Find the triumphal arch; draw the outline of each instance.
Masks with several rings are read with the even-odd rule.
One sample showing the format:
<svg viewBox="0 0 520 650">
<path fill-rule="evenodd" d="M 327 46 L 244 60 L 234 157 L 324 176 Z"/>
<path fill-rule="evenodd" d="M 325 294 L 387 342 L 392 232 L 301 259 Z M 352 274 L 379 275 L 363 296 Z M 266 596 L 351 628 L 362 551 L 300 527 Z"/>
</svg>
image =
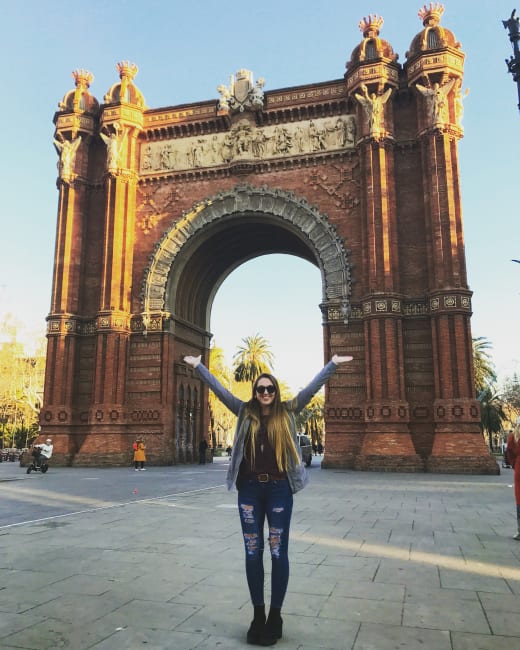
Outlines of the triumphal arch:
<svg viewBox="0 0 520 650">
<path fill-rule="evenodd" d="M 212 300 L 224 279 L 244 261 L 272 252 L 296 255 L 319 267 L 322 277 L 321 315 L 326 359 L 335 352 L 353 354 L 354 361 L 339 369 L 326 391 L 326 452 L 323 466 L 372 470 L 496 473 L 499 467 L 489 454 L 479 428 L 480 412 L 474 393 L 470 321 L 471 296 L 466 277 L 457 146 L 462 134 L 464 53 L 452 32 L 441 25 L 443 7 L 435 2 L 419 11 L 423 29 L 412 39 L 403 64 L 380 32 L 384 20 L 373 14 L 360 21 L 362 40 L 353 50 L 343 78 L 272 90 L 249 70 L 239 70 L 206 101 L 150 109 L 134 81 L 138 67 L 126 61 L 118 64 L 119 79 L 99 103 L 89 90 L 93 77 L 86 69 L 74 71 L 75 88 L 65 95 L 55 116 L 59 201 L 52 301 L 48 322 L 48 347 L 44 405 L 41 412 L 42 436 L 53 436 L 57 462 L 80 464 L 127 464 L 134 435 L 145 434 L 150 463 L 191 462 L 199 439 L 208 432 L 207 391 L 182 360 L 185 354 L 209 356 Z"/>
</svg>

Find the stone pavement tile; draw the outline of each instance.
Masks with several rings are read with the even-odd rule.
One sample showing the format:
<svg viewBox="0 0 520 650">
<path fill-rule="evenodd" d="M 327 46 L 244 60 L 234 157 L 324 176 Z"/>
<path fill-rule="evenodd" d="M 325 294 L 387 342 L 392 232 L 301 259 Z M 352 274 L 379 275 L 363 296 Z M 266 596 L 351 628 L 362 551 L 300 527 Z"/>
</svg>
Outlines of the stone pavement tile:
<svg viewBox="0 0 520 650">
<path fill-rule="evenodd" d="M 467 633 L 452 632 L 452 650 L 517 650 L 520 646 L 518 637 L 497 636 L 483 635 Z"/>
<path fill-rule="evenodd" d="M 44 619 L 43 617 L 32 613 L 28 613 L 24 612 L 20 613 L 7 613 L 2 612 L 0 619 L 0 640 L 7 636 L 24 629 L 37 623 L 41 623 Z"/>
<path fill-rule="evenodd" d="M 218 602 L 209 604 L 200 608 L 197 612 L 175 627 L 174 632 L 179 632 L 203 635 L 207 638 L 220 639 L 224 637 L 228 640 L 228 644 L 223 643 L 219 646 L 213 646 L 213 648 L 221 648 L 225 650 L 229 647 L 246 647 L 246 635 L 253 616 L 253 609 L 248 595 L 240 608 L 225 609 L 220 606 Z"/>
<path fill-rule="evenodd" d="M 292 592 L 287 594 L 287 596 L 284 602 L 283 612 L 289 614 L 314 617 L 318 615 L 326 604 L 329 598 L 329 595 L 297 594 Z"/>
<path fill-rule="evenodd" d="M 215 571 L 196 583 L 199 585 L 208 585 L 220 588 L 232 588 L 236 590 L 247 590 L 247 585 L 244 566 L 241 560 L 237 568 L 236 555 L 235 553 L 235 563 L 230 562 L 228 563 L 229 569 Z M 219 561 L 220 559 L 220 552 L 219 554 Z"/>
<path fill-rule="evenodd" d="M 53 573 L 27 569 L 22 570 L 10 569 L 0 569 L 0 583 L 2 587 L 7 588 L 12 586 L 25 588 L 29 592 L 38 588 L 52 584 L 60 580 L 62 576 Z"/>
<path fill-rule="evenodd" d="M 192 586 L 192 582 L 184 582 L 175 579 L 173 571 L 171 579 L 164 578 L 160 575 L 154 573 L 143 576 L 128 582 L 117 581 L 113 583 L 109 593 L 118 599 L 122 599 L 126 596 L 127 601 L 138 599 L 150 601 L 167 602 L 173 599 L 186 588 Z"/>
<path fill-rule="evenodd" d="M 520 596 L 513 594 L 502 594 L 482 593 L 482 592 L 478 594 L 483 607 L 487 613 L 488 610 L 496 610 L 506 612 L 513 614 L 520 614 Z"/>
<path fill-rule="evenodd" d="M 363 623 L 361 627 L 352 650 L 419 650 L 453 650 L 451 645 L 449 632 L 440 630 L 423 629 L 419 628 Z"/>
<path fill-rule="evenodd" d="M 49 618 L 42 620 L 26 614 L 25 617 L 31 626 L 0 639 L 2 650 L 7 647 L 23 648 L 25 650 L 55 650 L 59 649 L 80 650 L 90 649 L 92 645 L 114 634 L 116 628 L 101 621 L 83 623 L 62 621 Z"/>
<path fill-rule="evenodd" d="M 376 582 L 402 584 L 419 584 L 438 587 L 440 586 L 437 567 L 429 564 L 423 564 L 416 562 L 397 559 L 399 560 L 383 558 L 380 563 L 375 579 Z"/>
<path fill-rule="evenodd" d="M 403 585 L 389 584 L 352 580 L 342 581 L 337 582 L 334 588 L 334 595 L 355 598 L 374 600 L 388 600 L 396 602 L 404 602 L 405 588 Z"/>
<path fill-rule="evenodd" d="M 441 586 L 446 589 L 452 588 L 497 593 L 511 593 L 507 582 L 504 578 L 497 576 L 491 576 L 480 573 L 465 571 L 462 565 L 460 571 L 439 567 Z M 476 565 L 475 571 L 479 569 Z"/>
<path fill-rule="evenodd" d="M 83 624 L 83 623 L 96 620 L 110 612 L 116 610 L 128 602 L 129 598 L 124 594 L 120 596 L 109 592 L 100 596 L 92 596 L 72 594 L 66 594 L 47 603 L 44 603 L 34 608 L 31 613 L 39 617 L 47 617 L 71 623 Z"/>
<path fill-rule="evenodd" d="M 455 606 L 460 601 L 470 601 L 476 603 L 482 603 L 478 593 L 472 590 L 456 589 L 446 589 L 424 585 L 419 585 L 415 584 L 406 586 L 405 603 L 417 601 L 445 603 L 448 607 Z"/>
<path fill-rule="evenodd" d="M 301 575 L 298 568 L 291 566 L 291 573 L 288 588 L 288 593 L 312 595 L 318 595 L 329 596 L 336 587 L 338 581 L 334 578 L 317 580 Z M 0 593 L 0 603 L 1 601 L 1 591 Z"/>
<path fill-rule="evenodd" d="M 206 647 L 215 649 L 219 648 L 232 650 L 244 647 L 241 645 L 234 645 L 227 639 L 225 644 L 218 645 L 214 644 L 215 639 L 206 634 L 181 632 L 161 629 L 153 630 L 149 629 L 143 630 L 134 625 L 116 631 L 108 638 L 93 645 L 89 646 L 89 650 L 142 650 L 146 647 L 146 650 L 197 650 Z M 208 646 L 200 645 L 209 640 L 213 645 Z"/>
<path fill-rule="evenodd" d="M 359 623 L 340 620 L 332 620 L 321 617 L 295 616 L 283 614 L 283 638 L 276 644 L 276 648 L 284 648 L 288 650 L 351 650 L 359 629 Z"/>
<path fill-rule="evenodd" d="M 155 601 L 148 601 L 135 599 L 117 608 L 106 609 L 106 614 L 99 619 L 103 622 L 112 625 L 114 629 L 125 626 L 134 621 L 139 621 L 138 627 L 150 629 L 159 629 L 172 630 L 200 609 L 200 605 L 171 602 L 163 603 Z"/>
<path fill-rule="evenodd" d="M 314 568 L 310 575 L 311 579 L 319 581 L 329 579 L 335 579 L 339 581 L 358 580 L 373 580 L 377 573 L 379 568 L 380 562 L 379 558 L 369 557 L 354 557 L 345 559 L 341 566 L 335 564 L 329 565 L 323 564 Z"/>
<path fill-rule="evenodd" d="M 363 598 L 354 598 L 339 596 L 334 593 L 327 600 L 323 606 L 319 611 L 319 616 L 331 619 L 335 619 L 353 623 L 362 623 L 366 622 L 390 625 L 400 625 L 402 617 L 402 602 L 375 600 L 371 600 Z"/>
<path fill-rule="evenodd" d="M 48 587 L 44 590 L 49 594 L 55 593 L 56 597 L 65 594 L 92 595 L 90 596 L 101 595 L 113 589 L 115 584 L 120 585 L 124 590 L 126 584 L 132 581 L 129 578 L 125 580 L 102 576 L 96 576 L 81 574 L 76 574 L 65 578 L 53 583 L 52 587 Z"/>
<path fill-rule="evenodd" d="M 422 595 L 416 590 L 414 597 L 406 598 L 403 613 L 403 626 L 418 627 L 424 628 L 489 634 L 490 630 L 486 616 L 478 599 L 472 600 L 460 597 L 460 592 L 450 596 L 447 590 L 440 590 L 435 597 L 430 590 Z"/>
<path fill-rule="evenodd" d="M 244 583 L 241 588 L 217 586 L 201 583 L 194 585 L 188 587 L 174 597 L 175 598 L 168 602 L 204 605 L 214 603 L 218 603 L 223 609 L 236 609 L 243 605 L 244 599 L 247 595 L 247 589 L 244 578 Z"/>
<path fill-rule="evenodd" d="M 54 599 L 56 595 L 50 594 L 38 589 L 30 591 L 24 587 L 10 586 L 0 590 L 0 612 L 23 613 L 39 605 Z"/>
<path fill-rule="evenodd" d="M 520 637 L 520 617 L 517 612 L 514 613 L 506 611 L 502 611 L 490 609 L 486 609 L 486 614 L 493 634 Z M 520 642 L 517 641 L 519 648 L 520 646 Z"/>
</svg>

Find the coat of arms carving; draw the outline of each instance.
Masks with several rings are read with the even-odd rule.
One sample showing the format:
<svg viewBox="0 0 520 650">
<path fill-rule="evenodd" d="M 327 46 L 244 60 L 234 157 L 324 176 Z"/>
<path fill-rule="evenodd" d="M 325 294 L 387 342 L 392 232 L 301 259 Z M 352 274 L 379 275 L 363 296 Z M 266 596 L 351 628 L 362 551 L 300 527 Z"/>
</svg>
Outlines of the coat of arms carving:
<svg viewBox="0 0 520 650">
<path fill-rule="evenodd" d="M 263 87 L 265 83 L 264 79 L 260 78 L 254 83 L 253 72 L 245 69 L 241 69 L 235 75 L 231 75 L 229 86 L 223 84 L 219 85 L 217 89 L 220 95 L 218 110 L 220 114 L 228 113 L 230 110 L 234 112 L 242 112 L 245 110 L 262 110 L 264 103 L 264 96 Z"/>
</svg>

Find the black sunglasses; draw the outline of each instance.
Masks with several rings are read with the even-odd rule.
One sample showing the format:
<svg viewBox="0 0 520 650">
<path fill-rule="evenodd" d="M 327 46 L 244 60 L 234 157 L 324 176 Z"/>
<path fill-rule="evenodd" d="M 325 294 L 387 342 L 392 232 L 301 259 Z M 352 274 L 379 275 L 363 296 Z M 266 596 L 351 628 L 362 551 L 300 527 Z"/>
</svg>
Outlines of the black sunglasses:
<svg viewBox="0 0 520 650">
<path fill-rule="evenodd" d="M 255 391 L 262 395 L 266 392 L 270 395 L 274 394 L 276 391 L 276 389 L 274 385 L 270 385 L 266 386 L 257 386 Z"/>
</svg>

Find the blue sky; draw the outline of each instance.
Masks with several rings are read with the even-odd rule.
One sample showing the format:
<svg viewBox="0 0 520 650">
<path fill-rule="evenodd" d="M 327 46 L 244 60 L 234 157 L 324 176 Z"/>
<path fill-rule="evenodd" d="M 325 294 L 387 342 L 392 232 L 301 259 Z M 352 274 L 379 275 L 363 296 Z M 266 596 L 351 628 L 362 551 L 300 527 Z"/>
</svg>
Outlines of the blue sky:
<svg viewBox="0 0 520 650">
<path fill-rule="evenodd" d="M 217 86 L 228 81 L 229 75 L 244 67 L 265 78 L 265 90 L 342 78 L 351 53 L 362 37 L 357 25 L 362 17 L 373 12 L 385 18 L 381 36 L 391 43 L 402 64 L 411 41 L 423 26 L 416 13 L 423 3 L 408 0 L 367 2 L 330 0 L 322 3 L 306 3 L 299 0 L 266 0 L 256 4 L 227 0 L 171 1 L 91 0 L 87 3 L 33 1 L 5 3 L 0 28 L 0 50 L 4 61 L 0 110 L 3 144 L 0 168 L 2 187 L 0 214 L 3 244 L 0 257 L 0 318 L 11 311 L 29 332 L 42 331 L 49 310 L 58 194 L 55 186 L 57 155 L 53 146 L 53 115 L 64 94 L 74 87 L 71 70 L 84 67 L 95 75 L 91 90 L 99 101 L 117 79 L 116 62 L 128 59 L 139 66 L 135 81 L 150 108 L 218 98 Z M 511 55 L 511 47 L 501 21 L 508 18 L 514 6 L 511 2 L 446 0 L 442 25 L 454 32 L 466 54 L 464 87 L 471 90 L 465 102 L 465 136 L 459 147 L 469 285 L 473 292 L 473 336 L 486 336 L 493 345 L 493 358 L 501 378 L 520 371 L 520 353 L 517 331 L 520 321 L 520 265 L 510 261 L 520 257 L 520 230 L 517 197 L 519 180 L 517 147 L 520 131 L 516 89 L 503 61 Z M 229 277 L 217 294 L 211 323 L 217 344 L 225 349 L 230 359 L 243 338 L 258 332 L 270 341 L 276 357 L 276 374 L 295 389 L 307 381 L 323 361 L 320 312 L 321 282 L 317 268 L 295 258 L 263 258 L 244 265 Z"/>
</svg>

